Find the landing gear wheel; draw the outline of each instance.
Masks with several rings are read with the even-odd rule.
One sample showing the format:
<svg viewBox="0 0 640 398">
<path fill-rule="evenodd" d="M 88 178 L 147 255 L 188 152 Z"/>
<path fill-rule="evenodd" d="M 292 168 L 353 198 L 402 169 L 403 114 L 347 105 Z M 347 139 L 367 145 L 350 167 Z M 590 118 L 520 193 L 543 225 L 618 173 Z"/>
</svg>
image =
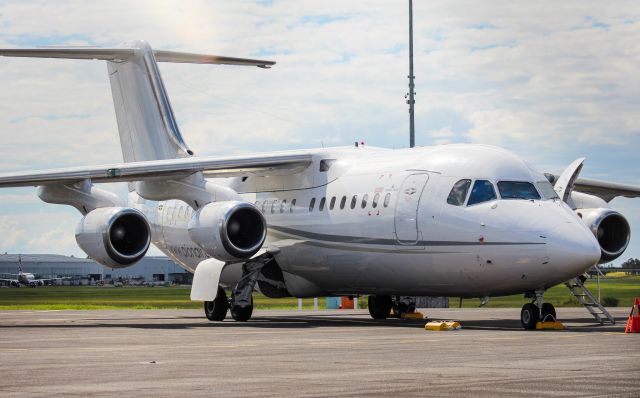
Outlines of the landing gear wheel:
<svg viewBox="0 0 640 398">
<path fill-rule="evenodd" d="M 389 296 L 372 296 L 374 295 L 368 297 L 368 308 L 370 314 L 373 319 L 385 319 L 389 317 L 393 303 L 392 302 L 392 298 Z"/>
<path fill-rule="evenodd" d="M 253 309 L 253 299 L 251 296 L 251 305 L 243 307 L 236 305 L 231 305 L 231 314 L 232 318 L 236 321 L 245 322 L 251 318 Z"/>
<path fill-rule="evenodd" d="M 554 307 L 551 303 L 544 303 L 542 307 L 542 321 L 552 321 L 550 322 L 556 321 L 556 311 Z"/>
<path fill-rule="evenodd" d="M 206 317 L 211 321 L 222 321 L 225 319 L 229 306 L 226 294 L 224 290 L 219 286 L 217 295 L 215 301 L 204 301 L 204 309 Z"/>
<path fill-rule="evenodd" d="M 531 303 L 527 303 L 522 307 L 521 314 L 521 322 L 524 329 L 530 330 L 535 329 L 537 323 L 539 319 L 539 311 L 538 307 Z"/>
</svg>

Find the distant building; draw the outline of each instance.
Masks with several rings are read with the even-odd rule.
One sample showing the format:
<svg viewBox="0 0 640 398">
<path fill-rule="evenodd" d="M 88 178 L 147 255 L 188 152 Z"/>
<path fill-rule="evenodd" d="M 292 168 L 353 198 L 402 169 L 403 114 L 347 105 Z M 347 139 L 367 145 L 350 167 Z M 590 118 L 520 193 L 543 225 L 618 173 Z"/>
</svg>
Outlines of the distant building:
<svg viewBox="0 0 640 398">
<path fill-rule="evenodd" d="M 178 266 L 167 257 L 146 257 L 136 264 L 130 267 L 119 269 L 107 268 L 88 258 L 81 258 L 50 254 L 21 254 L 23 268 L 25 272 L 33 273 L 36 278 L 61 278 L 75 280 L 92 280 L 96 281 L 122 278 L 141 282 L 146 281 L 170 282 L 179 283 L 191 283 L 192 275 Z M 0 274 L 18 274 L 18 254 L 0 254 Z"/>
</svg>

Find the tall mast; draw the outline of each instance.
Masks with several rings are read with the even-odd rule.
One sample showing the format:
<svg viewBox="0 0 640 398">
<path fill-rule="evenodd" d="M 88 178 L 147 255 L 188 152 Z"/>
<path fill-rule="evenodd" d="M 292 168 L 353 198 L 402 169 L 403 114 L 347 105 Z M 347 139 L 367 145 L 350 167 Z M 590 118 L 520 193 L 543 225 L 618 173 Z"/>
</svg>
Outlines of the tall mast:
<svg viewBox="0 0 640 398">
<path fill-rule="evenodd" d="M 409 99 L 406 101 L 409 105 L 410 129 L 410 146 L 411 148 L 415 147 L 415 133 L 414 110 L 415 99 L 414 98 L 415 93 L 414 90 L 414 79 L 415 77 L 413 73 L 413 21 L 412 4 L 412 0 L 409 0 L 409 77 Z"/>
</svg>

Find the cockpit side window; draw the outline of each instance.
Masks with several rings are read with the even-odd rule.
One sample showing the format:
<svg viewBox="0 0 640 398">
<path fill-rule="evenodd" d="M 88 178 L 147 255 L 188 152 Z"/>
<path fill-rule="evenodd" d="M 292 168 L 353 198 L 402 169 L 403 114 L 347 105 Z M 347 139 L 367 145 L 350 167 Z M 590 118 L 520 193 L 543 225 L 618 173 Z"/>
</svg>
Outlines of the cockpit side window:
<svg viewBox="0 0 640 398">
<path fill-rule="evenodd" d="M 537 200 L 541 199 L 540 195 L 532 183 L 524 181 L 499 181 L 497 185 L 502 199 L 514 199 Z"/>
<path fill-rule="evenodd" d="M 451 190 L 447 199 L 447 203 L 452 205 L 459 206 L 463 205 L 466 199 L 469 188 L 471 184 L 471 179 L 463 179 L 456 182 Z"/>
<path fill-rule="evenodd" d="M 549 199 L 559 199 L 559 197 L 554 189 L 554 188 L 550 182 L 546 180 L 541 181 L 537 182 L 537 185 L 539 190 L 542 194 L 544 198 Z"/>
<path fill-rule="evenodd" d="M 496 199 L 496 193 L 493 185 L 490 181 L 484 180 L 475 180 L 467 205 L 469 206 L 488 201 Z"/>
</svg>

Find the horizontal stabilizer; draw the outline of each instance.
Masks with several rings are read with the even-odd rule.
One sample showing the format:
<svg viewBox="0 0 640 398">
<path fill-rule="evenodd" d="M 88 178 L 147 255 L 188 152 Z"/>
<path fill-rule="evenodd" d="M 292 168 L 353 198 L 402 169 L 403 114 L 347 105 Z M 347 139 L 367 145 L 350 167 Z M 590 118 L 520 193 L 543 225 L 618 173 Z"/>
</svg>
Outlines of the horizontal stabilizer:
<svg viewBox="0 0 640 398">
<path fill-rule="evenodd" d="M 135 55 L 139 48 L 110 48 L 88 47 L 44 47 L 46 48 L 24 49 L 0 49 L 0 56 L 15 57 L 53 58 L 76 59 L 91 59 L 112 61 L 116 62 L 121 61 L 125 61 Z M 276 63 L 273 61 L 228 57 L 224 56 L 200 54 L 173 51 L 153 50 L 156 61 L 161 62 L 187 63 L 204 64 L 221 64 L 230 65 L 253 66 L 264 68 L 268 68 Z"/>
</svg>

